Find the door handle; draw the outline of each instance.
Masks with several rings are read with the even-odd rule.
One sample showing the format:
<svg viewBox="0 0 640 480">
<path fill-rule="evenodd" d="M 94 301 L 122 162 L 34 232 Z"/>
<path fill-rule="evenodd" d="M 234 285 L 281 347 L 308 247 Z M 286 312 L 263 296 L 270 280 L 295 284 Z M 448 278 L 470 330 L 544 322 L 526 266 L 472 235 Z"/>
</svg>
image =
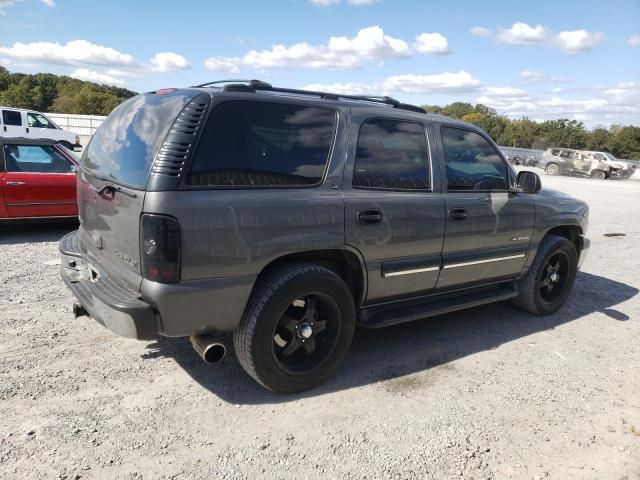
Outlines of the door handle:
<svg viewBox="0 0 640 480">
<path fill-rule="evenodd" d="M 26 133 L 29 133 L 29 127 L 26 128 Z"/>
<path fill-rule="evenodd" d="M 25 185 L 26 183 L 27 182 L 19 181 L 8 181 L 7 180 L 6 185 L 11 186 L 16 186 Z"/>
<path fill-rule="evenodd" d="M 449 212 L 449 216 L 452 220 L 457 221 L 465 220 L 467 217 L 467 212 L 465 209 L 461 208 L 452 208 Z"/>
<path fill-rule="evenodd" d="M 369 225 L 379 223 L 382 221 L 383 215 L 381 210 L 375 209 L 369 209 L 365 210 L 357 212 L 357 218 L 358 224 L 363 225 Z"/>
<path fill-rule="evenodd" d="M 7 131 L 7 127 L 5 126 L 3 126 L 4 133 L 5 132 Z"/>
</svg>

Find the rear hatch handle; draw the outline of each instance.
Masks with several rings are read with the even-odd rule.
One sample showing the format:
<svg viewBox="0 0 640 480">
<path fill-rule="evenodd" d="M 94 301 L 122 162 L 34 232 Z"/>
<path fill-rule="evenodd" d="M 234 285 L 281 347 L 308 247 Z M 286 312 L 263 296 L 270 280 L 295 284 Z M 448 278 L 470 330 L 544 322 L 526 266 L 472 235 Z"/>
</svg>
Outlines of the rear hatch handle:
<svg viewBox="0 0 640 480">
<path fill-rule="evenodd" d="M 105 183 L 102 187 L 98 188 L 91 185 L 89 185 L 91 189 L 99 195 L 101 195 L 104 193 L 109 193 L 114 194 L 116 191 L 132 198 L 136 198 L 137 194 L 134 192 L 115 184 L 109 183 Z"/>
</svg>

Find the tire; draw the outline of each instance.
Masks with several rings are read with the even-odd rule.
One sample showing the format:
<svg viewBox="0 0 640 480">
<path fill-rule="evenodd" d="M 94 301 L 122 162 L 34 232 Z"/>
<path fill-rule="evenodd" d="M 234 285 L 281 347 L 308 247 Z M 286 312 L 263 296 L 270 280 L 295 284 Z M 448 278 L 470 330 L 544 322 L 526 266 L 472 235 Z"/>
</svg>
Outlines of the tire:
<svg viewBox="0 0 640 480">
<path fill-rule="evenodd" d="M 602 180 L 606 179 L 607 177 L 606 173 L 604 171 L 600 170 L 595 170 L 590 174 L 591 178 Z"/>
<path fill-rule="evenodd" d="M 338 369 L 350 346 L 355 329 L 356 317 L 354 300 L 351 292 L 343 280 L 329 269 L 311 263 L 300 263 L 278 268 L 259 281 L 252 294 L 242 320 L 234 333 L 234 345 L 239 362 L 248 374 L 267 389 L 281 393 L 295 393 L 311 388 L 322 383 Z M 324 325 L 321 331 L 316 331 L 319 325 Z"/>
<path fill-rule="evenodd" d="M 511 300 L 516 306 L 536 315 L 549 315 L 561 308 L 569 295 L 577 273 L 578 256 L 575 246 L 566 238 L 555 235 L 547 235 L 541 242 L 534 260 L 528 271 L 518 282 L 518 296 Z M 559 270 L 554 270 L 558 277 L 553 277 L 549 268 L 560 264 Z M 544 286 L 545 282 L 552 287 Z"/>
<path fill-rule="evenodd" d="M 559 166 L 554 163 L 550 163 L 546 165 L 545 170 L 545 171 L 548 175 L 555 176 L 559 174 Z"/>
</svg>

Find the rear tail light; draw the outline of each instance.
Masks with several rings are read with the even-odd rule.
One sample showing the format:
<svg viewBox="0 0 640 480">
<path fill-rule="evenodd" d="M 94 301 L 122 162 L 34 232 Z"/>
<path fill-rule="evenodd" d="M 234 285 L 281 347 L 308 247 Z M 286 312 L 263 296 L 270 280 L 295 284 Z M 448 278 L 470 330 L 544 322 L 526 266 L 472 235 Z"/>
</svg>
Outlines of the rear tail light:
<svg viewBox="0 0 640 480">
<path fill-rule="evenodd" d="M 167 216 L 150 214 L 143 214 L 141 218 L 140 241 L 142 272 L 145 278 L 156 282 L 169 283 L 178 282 L 180 278 L 180 230 L 178 222 L 175 218 Z"/>
</svg>

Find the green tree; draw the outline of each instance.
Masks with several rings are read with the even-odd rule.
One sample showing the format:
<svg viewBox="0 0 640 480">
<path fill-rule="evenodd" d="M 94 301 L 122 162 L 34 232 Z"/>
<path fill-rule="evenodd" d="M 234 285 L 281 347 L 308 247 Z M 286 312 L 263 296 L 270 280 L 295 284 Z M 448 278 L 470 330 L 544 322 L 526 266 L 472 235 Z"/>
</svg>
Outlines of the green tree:
<svg viewBox="0 0 640 480">
<path fill-rule="evenodd" d="M 609 148 L 608 145 L 610 141 L 612 136 L 611 132 L 607 128 L 599 127 L 594 129 L 588 134 L 587 141 L 587 148 L 590 150 L 601 151 L 605 151 Z"/>
<path fill-rule="evenodd" d="M 640 127 L 634 126 L 625 126 L 617 129 L 610 141 L 610 150 L 616 157 L 628 159 L 640 159 Z"/>
<path fill-rule="evenodd" d="M 476 112 L 472 112 L 463 116 L 462 120 L 475 124 L 487 132 L 497 143 L 501 140 L 508 121 L 505 117 L 499 116 L 496 114 L 488 114 Z"/>
<path fill-rule="evenodd" d="M 499 143 L 502 145 L 523 148 L 533 148 L 536 140 L 539 134 L 539 126 L 536 122 L 524 117 L 521 119 L 513 120 L 509 121 L 505 127 L 504 131 Z"/>
<path fill-rule="evenodd" d="M 579 149 L 585 148 L 587 143 L 588 134 L 582 122 L 574 120 L 563 119 L 543 121 L 540 125 L 540 132 L 543 142 L 546 146 L 561 147 Z"/>
<path fill-rule="evenodd" d="M 473 104 L 462 102 L 455 102 L 443 107 L 441 114 L 454 118 L 461 120 L 464 115 L 475 112 Z"/>
</svg>

